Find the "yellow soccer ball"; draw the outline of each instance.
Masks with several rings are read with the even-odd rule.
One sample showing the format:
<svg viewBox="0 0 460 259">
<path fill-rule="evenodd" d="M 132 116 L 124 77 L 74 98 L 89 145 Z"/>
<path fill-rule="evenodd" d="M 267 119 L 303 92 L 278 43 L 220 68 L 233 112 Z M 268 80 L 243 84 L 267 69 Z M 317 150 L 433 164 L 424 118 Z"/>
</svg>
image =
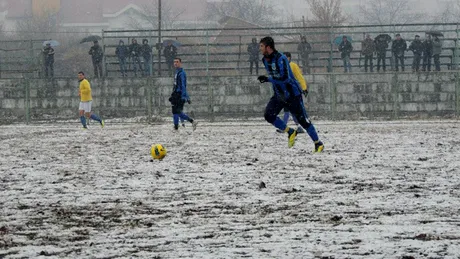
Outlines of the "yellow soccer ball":
<svg viewBox="0 0 460 259">
<path fill-rule="evenodd" d="M 164 158 L 167 154 L 167 151 L 163 145 L 160 144 L 156 144 L 151 147 L 151 155 L 154 159 L 158 159 L 160 160 Z"/>
</svg>

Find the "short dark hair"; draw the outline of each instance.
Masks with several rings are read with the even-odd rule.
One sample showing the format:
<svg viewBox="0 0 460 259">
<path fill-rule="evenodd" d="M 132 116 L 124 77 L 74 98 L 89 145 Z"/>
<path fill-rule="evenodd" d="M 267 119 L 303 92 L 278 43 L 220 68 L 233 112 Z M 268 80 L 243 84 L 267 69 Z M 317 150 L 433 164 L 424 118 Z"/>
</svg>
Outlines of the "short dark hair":
<svg viewBox="0 0 460 259">
<path fill-rule="evenodd" d="M 261 43 L 268 47 L 271 47 L 274 51 L 275 47 L 275 43 L 273 38 L 271 37 L 265 37 L 261 39 L 260 42 Z"/>
<path fill-rule="evenodd" d="M 177 57 L 175 57 L 174 60 L 179 60 L 179 62 L 181 62 L 182 64 L 182 62 L 181 58 Z"/>
<path fill-rule="evenodd" d="M 78 74 L 85 75 L 84 72 L 80 71 L 79 73 L 78 71 Z"/>
<path fill-rule="evenodd" d="M 284 52 L 284 55 L 289 58 L 293 57 L 292 56 L 290 52 Z"/>
</svg>

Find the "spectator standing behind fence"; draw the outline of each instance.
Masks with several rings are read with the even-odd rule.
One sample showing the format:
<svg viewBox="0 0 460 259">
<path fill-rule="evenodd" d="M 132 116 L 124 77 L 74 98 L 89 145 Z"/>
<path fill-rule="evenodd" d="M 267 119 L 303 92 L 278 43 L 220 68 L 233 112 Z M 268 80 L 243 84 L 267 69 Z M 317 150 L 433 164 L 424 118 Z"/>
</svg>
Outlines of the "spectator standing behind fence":
<svg viewBox="0 0 460 259">
<path fill-rule="evenodd" d="M 442 41 L 436 36 L 434 36 L 433 45 L 433 57 L 436 71 L 440 71 L 440 55 L 442 51 Z"/>
<path fill-rule="evenodd" d="M 396 34 L 396 39 L 393 41 L 392 46 L 392 52 L 395 59 L 395 67 L 396 71 L 399 71 L 399 61 L 401 65 L 401 69 L 404 73 L 405 69 L 404 60 L 404 55 L 407 48 L 407 44 L 405 40 L 401 38 L 400 34 Z"/>
<path fill-rule="evenodd" d="M 377 61 L 377 72 L 380 72 L 381 64 L 384 72 L 386 72 L 386 53 L 389 46 L 387 41 L 384 37 L 380 37 L 375 40 L 376 45 Z"/>
<path fill-rule="evenodd" d="M 368 72 L 368 65 L 370 65 L 370 72 L 373 72 L 373 55 L 376 50 L 376 45 L 373 39 L 372 40 L 369 34 L 368 35 L 367 33 L 366 38 L 362 43 L 362 53 L 364 56 L 365 60 L 364 62 L 365 72 Z"/>
<path fill-rule="evenodd" d="M 250 69 L 250 73 L 252 76 L 253 72 L 253 67 L 255 64 L 256 70 L 256 75 L 258 75 L 259 69 L 259 45 L 256 38 L 252 38 L 252 41 L 249 45 L 248 43 L 247 51 L 249 55 Z"/>
<path fill-rule="evenodd" d="M 144 61 L 144 76 L 149 76 L 151 75 L 152 57 L 152 47 L 148 44 L 148 40 L 147 39 L 143 39 L 143 43 L 141 49 L 142 56 Z"/>
<path fill-rule="evenodd" d="M 44 56 L 45 74 L 46 77 L 54 77 L 54 56 L 55 52 L 50 43 L 47 43 L 45 47 L 43 48 L 42 52 Z"/>
<path fill-rule="evenodd" d="M 309 57 L 310 53 L 311 55 L 312 49 L 311 44 L 307 42 L 307 40 L 305 36 L 303 36 L 301 37 L 301 41 L 298 45 L 297 51 L 298 50 L 301 62 L 302 62 L 303 72 L 306 73 L 310 74 Z"/>
<path fill-rule="evenodd" d="M 122 40 L 120 40 L 115 52 L 115 53 L 118 58 L 120 69 L 121 75 L 122 77 L 126 77 L 127 76 L 127 72 L 126 59 L 128 55 L 128 48 L 124 45 L 124 41 Z"/>
<path fill-rule="evenodd" d="M 343 36 L 342 41 L 339 46 L 338 49 L 341 53 L 341 57 L 343 61 L 344 71 L 346 73 L 351 71 L 350 55 L 353 50 L 353 47 L 350 41 L 349 42 L 346 36 Z"/>
<path fill-rule="evenodd" d="M 172 42 L 168 42 L 168 44 L 165 48 L 163 52 L 164 56 L 166 60 L 167 67 L 169 71 L 170 75 L 172 75 L 173 74 L 175 70 L 174 63 L 174 59 L 176 58 L 177 54 L 177 49 L 173 44 Z"/>
<path fill-rule="evenodd" d="M 431 71 L 431 60 L 433 53 L 433 42 L 431 36 L 432 35 L 428 35 L 423 43 L 424 50 L 423 51 L 423 66 L 422 71 Z"/>
<path fill-rule="evenodd" d="M 102 47 L 99 45 L 98 41 L 94 41 L 93 43 L 94 43 L 92 47 L 90 48 L 89 55 L 93 56 L 92 57 L 92 61 L 94 70 L 94 74 L 96 78 L 100 78 L 103 77 L 102 71 L 103 51 Z"/>
<path fill-rule="evenodd" d="M 423 43 L 420 39 L 420 35 L 416 35 L 414 40 L 409 47 L 409 51 L 410 49 L 413 53 L 414 57 L 413 56 L 412 71 L 414 72 L 418 72 L 420 68 L 420 62 L 422 57 L 423 51 Z"/>
<path fill-rule="evenodd" d="M 142 71 L 141 61 L 140 59 L 141 51 L 141 47 L 138 43 L 136 39 L 132 39 L 132 42 L 130 46 L 129 47 L 129 51 L 133 65 L 134 75 L 137 76 L 137 73 L 138 67 L 139 65 L 139 70 Z"/>
</svg>

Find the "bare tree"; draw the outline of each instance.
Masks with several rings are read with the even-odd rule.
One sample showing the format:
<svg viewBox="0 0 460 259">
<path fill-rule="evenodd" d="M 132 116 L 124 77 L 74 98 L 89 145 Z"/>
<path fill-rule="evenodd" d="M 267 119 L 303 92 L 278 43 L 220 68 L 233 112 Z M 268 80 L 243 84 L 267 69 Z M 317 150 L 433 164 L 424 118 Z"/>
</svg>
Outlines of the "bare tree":
<svg viewBox="0 0 460 259">
<path fill-rule="evenodd" d="M 57 32 L 59 28 L 59 24 L 57 22 L 57 14 L 54 12 L 47 12 L 42 16 L 36 17 L 38 16 L 29 15 L 28 18 L 20 20 L 16 22 L 16 26 L 17 36 L 22 39 L 28 39 L 26 40 L 37 39 L 43 39 L 50 38 L 53 34 Z"/>
<path fill-rule="evenodd" d="M 445 8 L 439 14 L 434 16 L 433 19 L 434 22 L 442 23 L 457 22 L 458 22 L 458 17 L 460 17 L 460 1 L 456 0 L 452 0 L 450 1 L 445 3 Z"/>
<path fill-rule="evenodd" d="M 404 24 L 417 22 L 424 18 L 422 14 L 416 11 L 413 7 L 416 6 L 416 1 L 410 0 L 367 0 L 364 4 L 360 4 L 359 8 L 362 19 L 360 22 L 371 24 L 381 25 L 390 24 Z"/>
<path fill-rule="evenodd" d="M 130 17 L 129 26 L 134 29 L 147 29 L 145 28 L 154 29 L 158 29 L 158 0 L 153 0 L 148 4 L 141 6 L 140 17 L 133 17 L 135 16 Z M 174 22 L 185 10 L 181 9 L 177 10 L 173 8 L 165 1 L 162 2 L 162 28 L 173 28 Z"/>
<path fill-rule="evenodd" d="M 343 24 L 348 18 L 343 12 L 341 5 L 343 0 L 306 0 L 310 8 L 313 18 L 308 21 L 310 24 L 318 26 L 335 26 Z"/>
<path fill-rule="evenodd" d="M 227 0 L 229 1 L 215 2 L 210 2 L 206 11 L 206 19 L 219 19 L 225 16 L 231 16 L 237 18 L 256 24 L 263 25 L 272 23 L 276 18 L 276 13 L 275 6 L 271 0 Z"/>
</svg>

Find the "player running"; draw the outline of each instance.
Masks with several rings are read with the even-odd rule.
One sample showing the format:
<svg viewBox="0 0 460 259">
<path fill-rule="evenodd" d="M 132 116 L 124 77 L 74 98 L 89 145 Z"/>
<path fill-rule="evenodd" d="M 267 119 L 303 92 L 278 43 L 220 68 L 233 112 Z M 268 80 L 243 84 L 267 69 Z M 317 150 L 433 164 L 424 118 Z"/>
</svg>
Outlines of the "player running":
<svg viewBox="0 0 460 259">
<path fill-rule="evenodd" d="M 89 81 L 85 78 L 85 74 L 83 72 L 79 72 L 78 74 L 78 78 L 80 83 L 79 88 L 80 103 L 79 108 L 79 114 L 81 122 L 83 126 L 83 129 L 88 129 L 87 126 L 86 117 L 90 118 L 100 123 L 103 128 L 105 124 L 104 121 L 99 118 L 96 114 L 92 114 L 91 110 L 92 102 L 92 98 L 91 87 Z"/>
<path fill-rule="evenodd" d="M 258 79 L 261 83 L 271 82 L 273 88 L 274 94 L 267 105 L 265 112 L 265 117 L 266 121 L 272 124 L 277 128 L 288 134 L 288 147 L 290 148 L 294 146 L 297 134 L 296 130 L 289 127 L 277 116 L 283 108 L 287 108 L 298 121 L 301 126 L 305 129 L 315 144 L 315 152 L 322 152 L 324 148 L 324 144 L 320 141 L 315 128 L 309 119 L 305 109 L 299 83 L 295 79 L 286 56 L 276 50 L 274 39 L 270 37 L 266 37 L 260 40 L 260 50 L 264 57 L 262 60 L 270 77 L 264 76 L 259 76 Z"/>
<path fill-rule="evenodd" d="M 307 83 L 302 74 L 300 67 L 295 63 L 291 61 L 291 53 L 289 52 L 284 52 L 284 54 L 287 58 L 290 63 L 289 64 L 295 78 L 300 85 L 305 98 L 308 96 Z M 291 115 L 288 109 L 284 107 L 284 115 L 283 120 L 285 124 L 287 124 L 289 120 L 290 115 Z M 299 124 L 296 118 L 296 117 L 293 116 L 293 120 L 295 123 L 297 127 L 297 133 L 305 133 L 305 131 Z M 280 133 L 284 133 L 284 132 L 278 129 L 277 132 Z"/>
</svg>

